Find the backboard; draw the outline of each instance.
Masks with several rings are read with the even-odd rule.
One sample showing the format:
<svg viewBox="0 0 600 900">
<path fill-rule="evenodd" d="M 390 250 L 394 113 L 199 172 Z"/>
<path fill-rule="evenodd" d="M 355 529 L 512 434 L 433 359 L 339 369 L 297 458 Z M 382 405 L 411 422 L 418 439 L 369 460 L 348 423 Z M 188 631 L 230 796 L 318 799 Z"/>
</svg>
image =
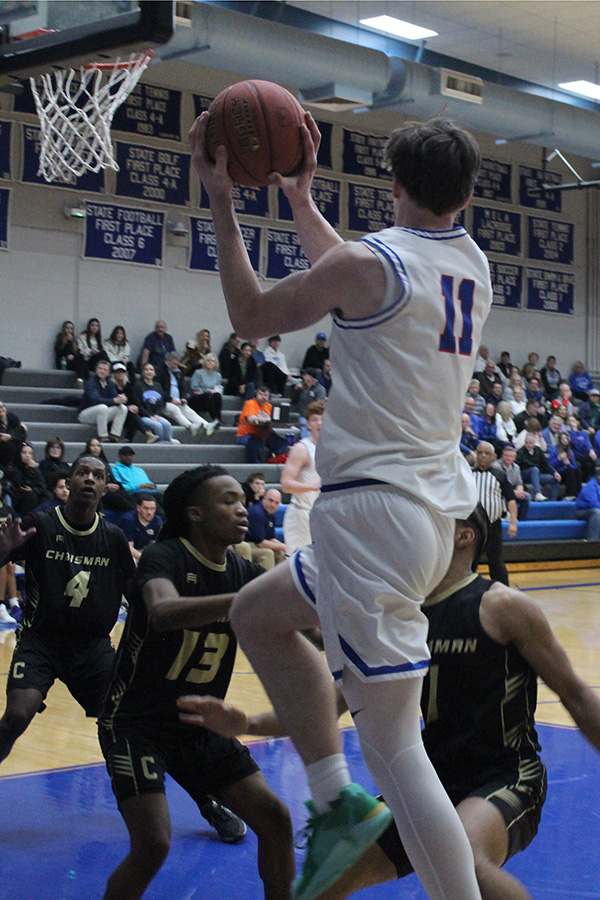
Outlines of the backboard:
<svg viewBox="0 0 600 900">
<path fill-rule="evenodd" d="M 118 57 L 127 57 L 132 53 L 139 53 L 168 41 L 174 30 L 175 3 L 170 0 L 0 0 L 0 90 L 13 90 L 30 76 L 49 71 L 54 67 L 76 67 L 91 62 L 111 61 Z"/>
</svg>

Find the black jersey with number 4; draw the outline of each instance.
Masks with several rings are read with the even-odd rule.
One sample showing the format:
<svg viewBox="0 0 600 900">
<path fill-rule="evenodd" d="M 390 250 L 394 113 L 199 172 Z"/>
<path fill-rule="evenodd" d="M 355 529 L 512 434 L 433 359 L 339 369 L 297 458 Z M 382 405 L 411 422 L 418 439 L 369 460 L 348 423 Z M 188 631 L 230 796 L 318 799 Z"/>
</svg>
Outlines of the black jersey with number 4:
<svg viewBox="0 0 600 900">
<path fill-rule="evenodd" d="M 479 612 L 483 595 L 491 586 L 491 582 L 474 575 L 424 604 L 423 609 L 429 621 L 430 668 L 423 685 L 422 708 L 425 721 L 424 744 L 443 784 L 452 798 L 458 798 L 501 775 L 514 771 L 515 779 L 526 778 L 531 770 L 539 765 L 538 756 L 539 747 L 534 720 L 537 696 L 537 677 L 529 665 L 512 645 L 501 645 L 488 636 L 481 625 Z"/>
<path fill-rule="evenodd" d="M 90 639 L 108 636 L 117 619 L 125 584 L 135 575 L 135 568 L 127 542 L 121 530 L 97 514 L 88 530 L 78 530 L 69 524 L 60 508 L 27 516 L 23 522 L 23 528 L 35 525 L 36 533 L 11 555 L 13 559 L 25 560 L 26 600 L 21 626 L 41 634 L 72 639 Z"/>
<path fill-rule="evenodd" d="M 192 727 L 179 722 L 175 701 L 182 694 L 204 694 L 224 698 L 232 674 L 237 644 L 229 622 L 224 620 L 194 629 L 181 629 L 158 632 L 152 628 L 143 596 L 143 586 L 152 579 L 168 579 L 181 597 L 210 596 L 237 592 L 242 586 L 265 571 L 228 550 L 225 565 L 215 564 L 201 556 L 187 540 L 179 538 L 159 542 L 145 549 L 140 560 L 131 598 L 125 630 L 119 646 L 112 684 L 107 694 L 100 720 L 102 726 L 109 728 L 134 722 L 151 724 L 154 729 L 165 726 L 171 734 L 174 730 L 187 732 Z"/>
</svg>

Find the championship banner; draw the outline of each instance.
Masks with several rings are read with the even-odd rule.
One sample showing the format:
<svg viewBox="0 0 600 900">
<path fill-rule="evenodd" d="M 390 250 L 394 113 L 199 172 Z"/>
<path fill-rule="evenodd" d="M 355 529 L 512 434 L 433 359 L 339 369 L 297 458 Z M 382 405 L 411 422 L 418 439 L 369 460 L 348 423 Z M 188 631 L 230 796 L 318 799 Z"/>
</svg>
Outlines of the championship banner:
<svg viewBox="0 0 600 900">
<path fill-rule="evenodd" d="M 394 225 L 394 211 L 392 191 L 387 187 L 379 187 L 348 182 L 348 230 L 360 232 L 375 232 Z"/>
<path fill-rule="evenodd" d="M 562 208 L 562 191 L 542 191 L 542 185 L 562 184 L 562 176 L 554 172 L 544 172 L 540 169 L 524 166 L 519 166 L 519 201 L 520 205 L 531 208 L 555 212 L 560 212 Z"/>
<path fill-rule="evenodd" d="M 391 181 L 392 176 L 385 166 L 384 161 L 384 152 L 388 137 L 384 136 L 369 134 L 343 129 L 343 162 L 342 171 L 349 174 Z"/>
<path fill-rule="evenodd" d="M 115 113 L 113 120 L 112 129 L 145 137 L 161 138 L 181 142 L 181 92 L 139 82 Z"/>
<path fill-rule="evenodd" d="M 567 315 L 574 315 L 574 290 L 575 278 L 574 274 L 544 269 L 527 268 L 527 310 L 551 312 Z"/>
<path fill-rule="evenodd" d="M 574 225 L 571 223 L 530 216 L 528 220 L 528 257 L 533 260 L 545 261 L 566 264 L 572 264 L 574 260 Z"/>
<path fill-rule="evenodd" d="M 250 187 L 234 184 L 232 193 L 233 203 L 236 214 L 265 218 L 270 218 L 269 207 L 269 187 Z M 210 205 L 209 200 L 203 185 L 201 185 L 200 208 L 210 210 Z"/>
<path fill-rule="evenodd" d="M 270 279 L 281 279 L 293 272 L 306 270 L 310 268 L 310 264 L 302 249 L 299 239 L 295 232 L 283 230 L 268 229 L 267 235 L 268 239 L 267 266 L 266 277 Z"/>
<path fill-rule="evenodd" d="M 153 266 L 163 266 L 164 213 L 89 201 L 86 205 L 86 216 L 83 258 L 114 261 Z"/>
<path fill-rule="evenodd" d="M 22 182 L 36 184 L 51 188 L 55 187 L 62 188 L 69 188 L 92 193 L 103 193 L 105 189 L 104 182 L 104 171 L 94 172 L 86 172 L 78 177 L 71 174 L 68 178 L 47 182 L 42 175 L 38 175 L 40 156 L 40 128 L 33 126 L 22 124 L 23 144 L 23 163 Z"/>
<path fill-rule="evenodd" d="M 491 279 L 493 290 L 493 306 L 512 309 L 522 309 L 523 272 L 523 267 L 515 264 L 495 262 L 489 261 Z"/>
<path fill-rule="evenodd" d="M 191 231 L 189 269 L 211 272 L 219 272 L 216 241 L 212 219 L 190 217 Z M 243 240 L 254 271 L 259 275 L 260 247 L 260 237 L 261 229 L 254 226 L 240 225 Z"/>
<path fill-rule="evenodd" d="M 521 256 L 521 214 L 514 212 L 473 205 L 473 222 L 472 235 L 474 240 L 485 253 L 492 252 L 513 256 Z"/>
<path fill-rule="evenodd" d="M 120 196 L 165 203 L 177 206 L 186 206 L 190 199 L 190 173 L 191 155 L 159 148 L 135 145 L 116 141 L 116 156 L 119 170 L 116 174 L 116 194 Z"/>
<path fill-rule="evenodd" d="M 316 206 L 327 221 L 336 229 L 340 228 L 340 219 L 341 203 L 340 199 L 341 185 L 341 180 L 316 175 L 313 180 L 311 188 L 311 194 Z M 292 211 L 289 203 L 282 190 L 278 188 L 277 195 L 277 218 L 284 221 L 293 221 Z"/>
<path fill-rule="evenodd" d="M 500 202 L 511 202 L 511 176 L 512 168 L 511 164 L 491 159 L 483 158 L 474 193 L 475 198 Z"/>
</svg>

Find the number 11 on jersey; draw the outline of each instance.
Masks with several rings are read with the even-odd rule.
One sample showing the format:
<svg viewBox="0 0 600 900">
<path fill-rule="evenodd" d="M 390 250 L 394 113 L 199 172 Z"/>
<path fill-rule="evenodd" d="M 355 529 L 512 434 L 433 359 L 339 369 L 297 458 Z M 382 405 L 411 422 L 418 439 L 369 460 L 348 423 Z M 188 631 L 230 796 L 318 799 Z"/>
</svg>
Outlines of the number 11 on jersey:
<svg viewBox="0 0 600 900">
<path fill-rule="evenodd" d="M 470 279 L 462 279 L 458 288 L 458 298 L 462 319 L 462 333 L 459 339 L 458 348 L 459 355 L 470 356 L 473 348 L 472 335 L 473 327 L 472 316 L 475 282 Z M 456 315 L 456 308 L 454 294 L 454 277 L 443 275 L 441 279 L 441 289 L 445 304 L 446 324 L 443 332 L 440 336 L 439 348 L 440 352 L 456 353 L 455 321 Z"/>
</svg>

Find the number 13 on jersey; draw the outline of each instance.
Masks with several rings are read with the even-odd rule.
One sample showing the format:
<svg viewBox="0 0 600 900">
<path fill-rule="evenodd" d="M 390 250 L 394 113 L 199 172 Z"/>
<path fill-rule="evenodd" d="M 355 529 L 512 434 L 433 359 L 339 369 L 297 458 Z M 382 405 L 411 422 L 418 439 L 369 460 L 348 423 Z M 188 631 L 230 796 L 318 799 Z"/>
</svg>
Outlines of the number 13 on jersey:
<svg viewBox="0 0 600 900">
<path fill-rule="evenodd" d="M 462 332 L 458 342 L 458 355 L 471 356 L 473 344 L 472 337 L 473 327 L 472 316 L 475 282 L 470 279 L 463 279 L 458 286 L 458 301 L 462 318 Z M 440 352 L 457 353 L 455 330 L 456 308 L 454 276 L 441 275 L 441 289 L 445 305 L 445 315 L 446 321 L 444 331 L 440 334 L 439 348 Z"/>
</svg>

